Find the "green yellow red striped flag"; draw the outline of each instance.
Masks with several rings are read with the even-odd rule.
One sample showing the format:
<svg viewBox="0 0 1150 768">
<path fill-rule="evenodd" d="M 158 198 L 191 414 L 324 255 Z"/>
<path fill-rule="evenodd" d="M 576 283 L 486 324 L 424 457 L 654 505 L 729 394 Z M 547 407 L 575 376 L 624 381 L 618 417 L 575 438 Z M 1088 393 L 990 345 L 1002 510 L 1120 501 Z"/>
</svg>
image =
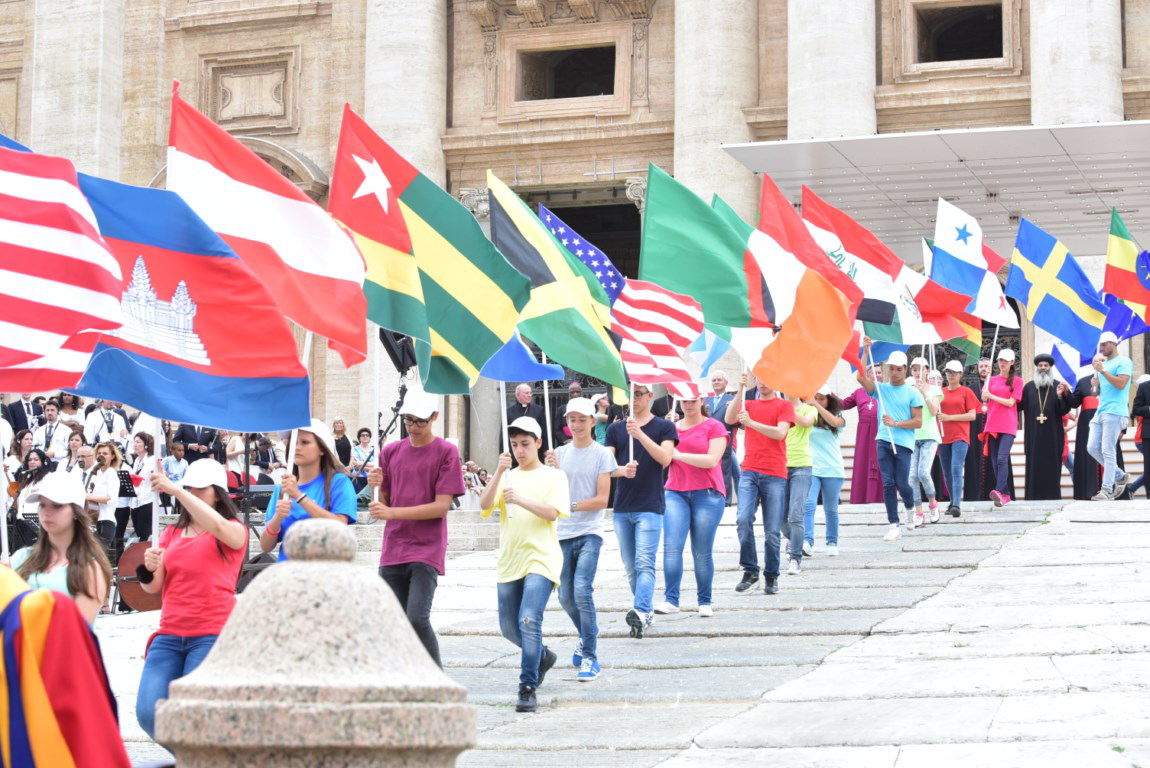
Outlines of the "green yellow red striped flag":
<svg viewBox="0 0 1150 768">
<path fill-rule="evenodd" d="M 411 165 L 346 106 L 329 211 L 353 232 L 369 266 L 365 288 L 369 302 L 368 317 L 379 325 L 413 336 L 424 390 L 441 394 L 468 393 L 484 363 L 513 335 L 518 317 L 530 298 L 530 281 L 514 268 L 485 236 L 476 219 L 458 201 Z"/>
<path fill-rule="evenodd" d="M 1143 321 L 1150 322 L 1146 312 L 1150 304 L 1150 292 L 1145 289 L 1136 274 L 1136 261 L 1141 251 L 1115 207 L 1112 211 L 1111 227 L 1108 240 L 1104 278 L 1103 292 L 1111 294 L 1123 302 Z"/>
</svg>

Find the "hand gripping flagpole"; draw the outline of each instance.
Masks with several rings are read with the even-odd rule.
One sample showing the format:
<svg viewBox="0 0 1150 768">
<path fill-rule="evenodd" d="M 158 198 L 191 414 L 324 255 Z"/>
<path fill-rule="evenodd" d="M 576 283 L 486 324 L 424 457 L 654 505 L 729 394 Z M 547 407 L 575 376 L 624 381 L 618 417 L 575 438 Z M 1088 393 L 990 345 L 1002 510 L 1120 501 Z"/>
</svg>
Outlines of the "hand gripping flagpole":
<svg viewBox="0 0 1150 768">
<path fill-rule="evenodd" d="M 298 435 L 298 427 L 292 430 L 289 442 L 288 454 L 286 458 L 286 465 L 285 474 L 292 474 L 294 467 L 295 453 Z M 313 343 L 314 333 L 309 330 L 305 336 L 302 355 L 302 363 L 305 370 L 308 370 L 311 352 Z"/>
</svg>

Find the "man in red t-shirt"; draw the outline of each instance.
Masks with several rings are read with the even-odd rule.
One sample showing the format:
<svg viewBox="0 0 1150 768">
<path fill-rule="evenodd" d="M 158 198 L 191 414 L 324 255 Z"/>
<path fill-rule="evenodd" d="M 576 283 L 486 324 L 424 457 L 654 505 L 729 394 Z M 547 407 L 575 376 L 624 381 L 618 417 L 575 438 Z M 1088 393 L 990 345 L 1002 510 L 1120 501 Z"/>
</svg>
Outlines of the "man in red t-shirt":
<svg viewBox="0 0 1150 768">
<path fill-rule="evenodd" d="M 754 377 L 743 372 L 737 396 L 726 409 L 725 420 L 728 425 L 738 424 L 745 428 L 745 452 L 738 488 L 737 529 L 740 542 L 740 564 L 745 574 L 735 590 L 745 594 L 759 579 L 759 569 L 754 530 L 756 508 L 762 505 L 765 536 L 765 594 L 776 594 L 780 563 L 781 528 L 784 516 L 787 473 L 786 435 L 795 420 L 794 406 L 766 385 L 757 381 L 758 400 L 745 400 L 745 393 Z"/>
</svg>

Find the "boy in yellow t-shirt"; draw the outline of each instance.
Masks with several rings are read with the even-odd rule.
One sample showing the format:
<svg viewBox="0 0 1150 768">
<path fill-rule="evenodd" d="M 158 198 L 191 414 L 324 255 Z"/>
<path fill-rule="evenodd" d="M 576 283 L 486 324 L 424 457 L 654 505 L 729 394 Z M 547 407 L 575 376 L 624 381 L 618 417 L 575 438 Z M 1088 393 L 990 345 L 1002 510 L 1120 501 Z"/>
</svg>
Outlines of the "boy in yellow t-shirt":
<svg viewBox="0 0 1150 768">
<path fill-rule="evenodd" d="M 500 513 L 500 550 L 497 570 L 499 619 L 502 635 L 521 649 L 521 672 L 516 712 L 536 711 L 536 692 L 547 672 L 557 662 L 557 655 L 543 645 L 541 628 L 545 607 L 552 590 L 560 581 L 563 557 L 556 530 L 556 519 L 569 516 L 570 501 L 567 476 L 561 471 L 544 465 L 539 459 L 541 431 L 537 421 L 528 417 L 520 417 L 510 424 L 508 433 L 511 449 L 519 466 L 512 471 L 510 452 L 501 454 L 497 471 L 480 498 L 481 515 L 485 517 L 498 507 Z"/>
</svg>

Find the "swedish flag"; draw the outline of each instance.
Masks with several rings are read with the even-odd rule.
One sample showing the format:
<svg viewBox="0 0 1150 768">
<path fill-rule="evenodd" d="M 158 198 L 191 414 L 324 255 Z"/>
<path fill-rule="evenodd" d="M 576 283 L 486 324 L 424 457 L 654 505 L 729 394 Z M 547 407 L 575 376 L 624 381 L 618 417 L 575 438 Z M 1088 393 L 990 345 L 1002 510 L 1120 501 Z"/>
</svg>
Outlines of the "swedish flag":
<svg viewBox="0 0 1150 768">
<path fill-rule="evenodd" d="M 1019 227 L 1005 289 L 1006 295 L 1025 303 L 1028 318 L 1037 326 L 1069 344 L 1084 355 L 1093 356 L 1108 313 L 1106 304 L 1074 258 L 1060 241 L 1023 218 Z"/>
</svg>

